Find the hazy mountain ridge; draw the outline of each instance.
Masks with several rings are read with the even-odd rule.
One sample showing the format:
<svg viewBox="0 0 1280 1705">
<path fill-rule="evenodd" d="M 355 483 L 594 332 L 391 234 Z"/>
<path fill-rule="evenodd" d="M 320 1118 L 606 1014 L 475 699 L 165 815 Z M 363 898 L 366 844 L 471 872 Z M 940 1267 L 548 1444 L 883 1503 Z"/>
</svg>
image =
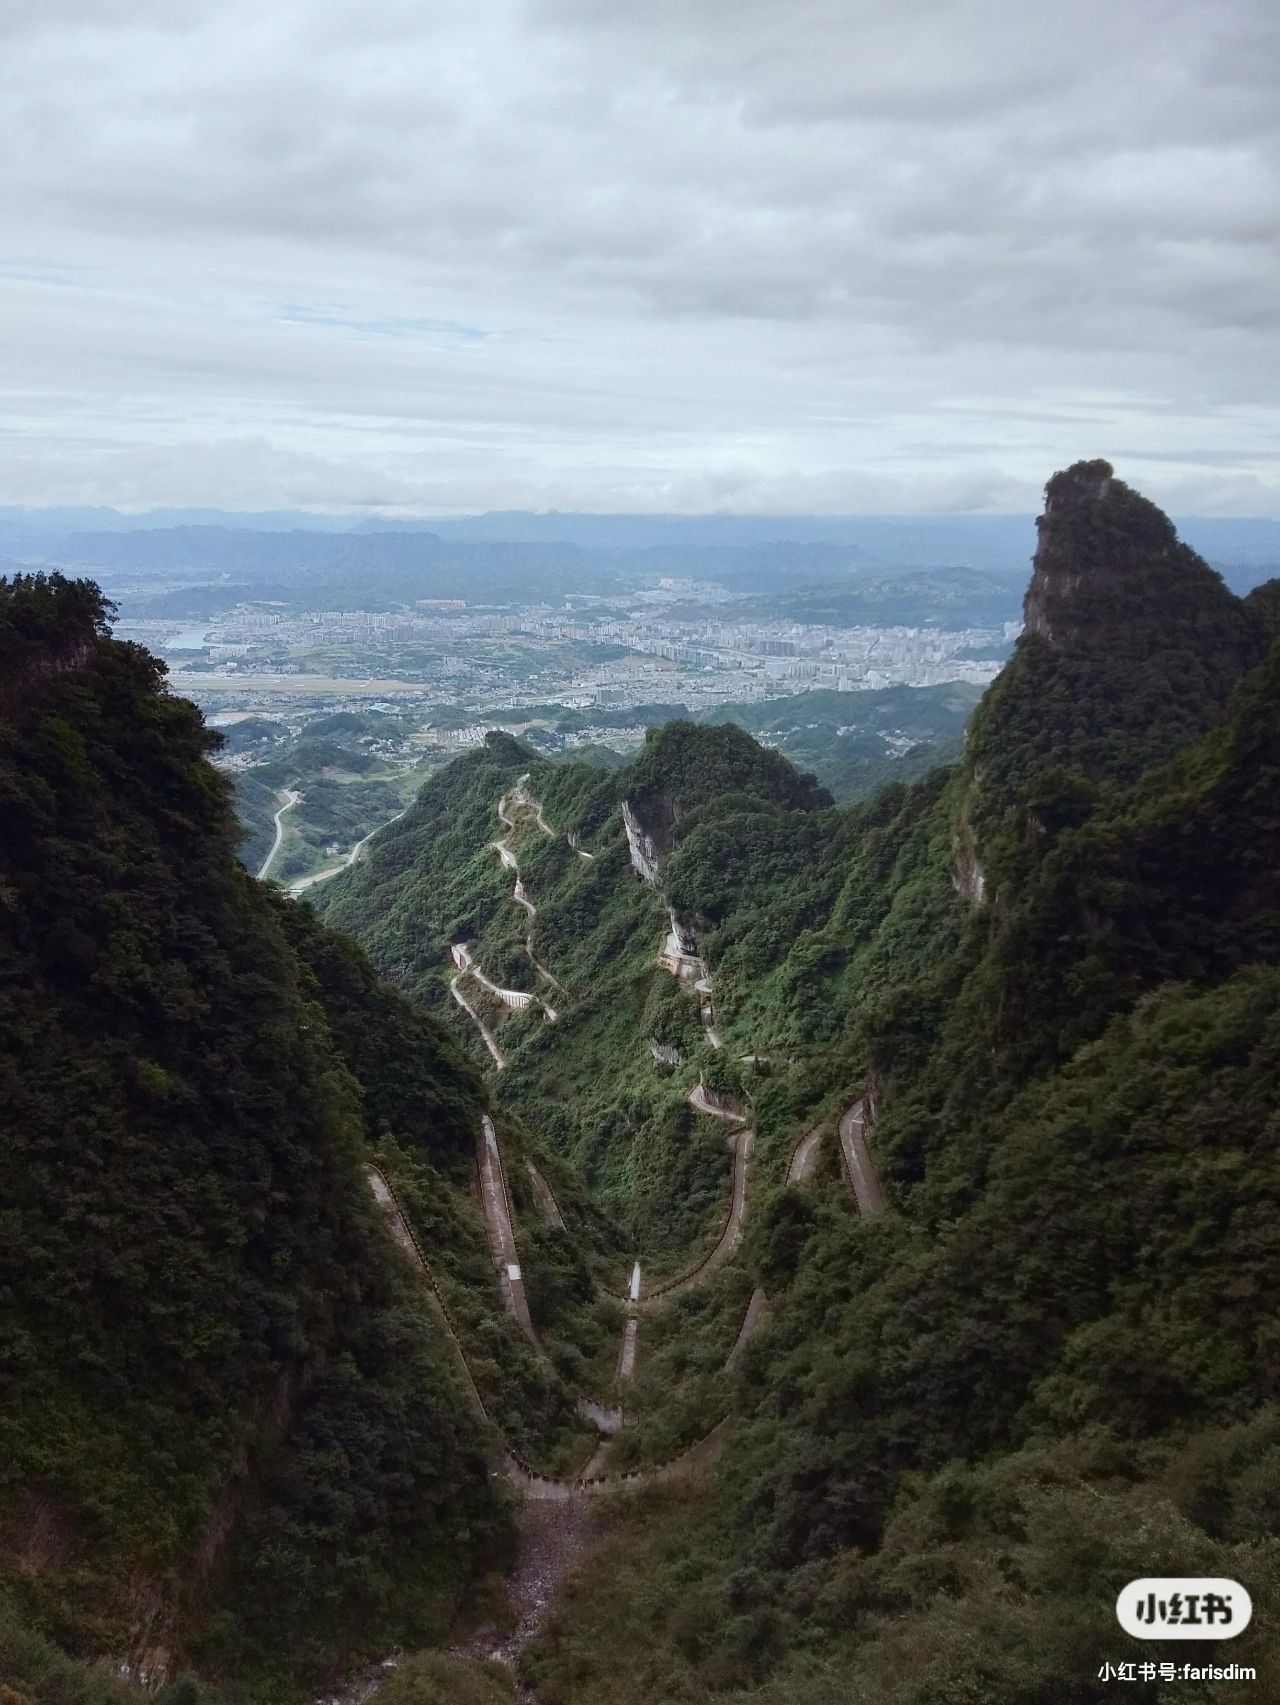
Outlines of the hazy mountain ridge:
<svg viewBox="0 0 1280 1705">
<path fill-rule="evenodd" d="M 225 574 L 244 597 L 304 596 L 309 608 L 386 608 L 427 596 L 460 596 L 458 588 L 468 586 L 472 597 L 517 597 L 534 588 L 547 595 L 614 592 L 619 582 L 609 568 L 576 547 L 526 542 L 508 545 L 449 541 L 430 533 L 342 534 L 314 532 L 262 533 L 200 526 L 121 534 L 74 535 L 59 544 L 54 558 L 61 567 L 103 574 L 176 571 Z"/>
<path fill-rule="evenodd" d="M 908 619 L 931 605 L 968 610 L 975 620 L 1006 620 L 1034 540 L 1031 516 L 627 516 L 523 513 L 415 518 L 161 510 L 135 516 L 108 510 L 21 510 L 0 508 L 0 551 L 23 565 L 90 572 L 99 578 L 148 573 L 228 576 L 247 598 L 290 598 L 299 573 L 341 599 L 326 607 L 352 607 L 353 592 L 376 601 L 355 607 L 381 608 L 406 598 L 457 595 L 467 573 L 477 573 L 489 595 L 519 597 L 536 590 L 607 594 L 621 577 L 692 576 L 770 601 L 780 575 L 807 601 L 821 604 L 847 585 L 849 610 L 835 619 Z M 1280 567 L 1280 521 L 1193 518 L 1181 524 L 1184 538 L 1222 569 L 1233 590 L 1244 592 Z M 194 587 L 155 596 L 153 614 L 205 614 Z"/>
<path fill-rule="evenodd" d="M 1026 560 L 1035 543 L 1032 514 L 848 515 L 772 514 L 641 514 L 558 511 L 495 511 L 463 515 L 359 515 L 288 510 L 265 512 L 160 507 L 135 514 L 109 508 L 26 508 L 0 505 L 0 536 L 56 542 L 77 533 L 136 532 L 202 526 L 250 532 L 435 533 L 439 538 L 492 543 L 537 542 L 630 551 L 677 546 L 755 549 L 779 540 L 822 545 L 856 545 L 876 561 L 937 566 L 952 561 L 976 563 L 984 556 L 1012 571 Z M 1280 519 L 1183 515 L 1176 520 L 1182 537 L 1202 554 L 1220 562 L 1263 567 L 1280 559 Z"/>
</svg>

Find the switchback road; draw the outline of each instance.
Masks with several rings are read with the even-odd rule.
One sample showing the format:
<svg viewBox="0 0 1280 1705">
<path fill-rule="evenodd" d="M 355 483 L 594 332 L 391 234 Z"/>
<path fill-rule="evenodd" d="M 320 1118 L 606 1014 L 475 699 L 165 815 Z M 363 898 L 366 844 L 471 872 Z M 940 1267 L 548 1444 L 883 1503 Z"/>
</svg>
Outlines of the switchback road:
<svg viewBox="0 0 1280 1705">
<path fill-rule="evenodd" d="M 257 874 L 259 880 L 265 879 L 279 851 L 282 842 L 284 830 L 282 819 L 285 814 L 300 802 L 302 794 L 287 788 L 284 792 L 284 802 L 274 815 L 275 837 L 272 845 L 264 861 Z"/>
<path fill-rule="evenodd" d="M 499 1284 L 505 1305 L 527 1337 L 537 1341 L 529 1311 L 514 1233 L 509 1197 L 494 1125 L 487 1113 L 482 1118 L 478 1150 L 479 1172 L 485 1220 L 493 1256 L 499 1272 Z"/>
<path fill-rule="evenodd" d="M 492 850 L 496 851 L 504 868 L 514 872 L 512 899 L 527 913 L 531 926 L 536 921 L 538 912 L 525 887 L 516 855 L 510 841 L 518 826 L 510 814 L 509 802 L 513 801 L 523 807 L 534 811 L 539 826 L 548 836 L 553 834 L 542 815 L 542 806 L 529 796 L 525 787 L 527 777 L 521 777 L 509 795 L 502 796 L 497 805 L 497 815 L 508 831 L 501 839 L 489 843 Z M 537 975 L 563 995 L 568 993 L 565 987 L 537 958 L 534 951 L 532 926 L 524 940 L 525 952 Z M 556 1014 L 544 1007 L 549 1017 L 554 1021 Z"/>
<path fill-rule="evenodd" d="M 815 1165 L 822 1140 L 826 1133 L 823 1126 L 820 1125 L 804 1136 L 795 1148 L 791 1156 L 785 1182 L 790 1185 L 802 1182 L 807 1178 Z"/>
<path fill-rule="evenodd" d="M 450 978 L 450 992 L 455 1000 L 469 1016 L 477 1028 L 498 1070 L 505 1069 L 505 1059 L 490 1031 L 459 989 L 458 985 L 464 972 Z"/>
<path fill-rule="evenodd" d="M 885 1204 L 879 1181 L 874 1168 L 865 1139 L 867 1116 L 866 1098 L 862 1097 L 845 1112 L 839 1122 L 839 1137 L 847 1174 L 862 1217 L 870 1217 L 883 1211 Z"/>
</svg>

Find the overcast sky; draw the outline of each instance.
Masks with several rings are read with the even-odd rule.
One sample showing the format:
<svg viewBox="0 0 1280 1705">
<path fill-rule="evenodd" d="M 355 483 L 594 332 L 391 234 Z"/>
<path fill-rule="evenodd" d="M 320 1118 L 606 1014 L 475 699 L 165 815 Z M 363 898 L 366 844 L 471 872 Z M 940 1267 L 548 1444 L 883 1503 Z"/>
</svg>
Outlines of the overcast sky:
<svg viewBox="0 0 1280 1705">
<path fill-rule="evenodd" d="M 1046 474 L 1078 456 L 1109 455 L 1122 475 L 1179 513 L 1280 515 L 1280 148 L 1280 5 L 1254 0 L 311 0 L 0 0 L 0 502 L 468 510 L 497 507 L 822 513 L 1034 509 Z"/>
</svg>

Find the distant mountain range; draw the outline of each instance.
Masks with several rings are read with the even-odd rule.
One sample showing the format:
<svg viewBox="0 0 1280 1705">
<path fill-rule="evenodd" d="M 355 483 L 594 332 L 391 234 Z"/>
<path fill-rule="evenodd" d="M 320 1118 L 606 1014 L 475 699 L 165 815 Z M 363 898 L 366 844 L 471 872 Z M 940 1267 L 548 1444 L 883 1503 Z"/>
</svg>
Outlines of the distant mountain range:
<svg viewBox="0 0 1280 1705">
<path fill-rule="evenodd" d="M 666 516 L 509 512 L 453 517 L 363 517 L 282 512 L 240 514 L 213 510 L 158 510 L 132 515 L 109 509 L 24 509 L 0 507 L 0 554 L 21 562 L 143 572 L 235 566 L 254 573 L 310 560 L 317 567 L 403 561 L 411 540 L 441 560 L 507 564 L 515 573 L 538 565 L 543 550 L 554 552 L 567 570 L 575 564 L 598 573 L 672 573 L 723 581 L 742 590 L 765 587 L 770 572 L 818 582 L 860 564 L 884 568 L 975 568 L 1022 581 L 1036 541 L 1032 516 L 859 517 L 855 516 Z M 1227 570 L 1232 589 L 1243 591 L 1280 563 L 1280 520 L 1189 518 L 1179 523 L 1182 536 L 1213 564 Z M 475 548 L 478 556 L 442 557 L 445 546 Z M 347 540 L 351 554 L 343 556 L 338 539 Z"/>
</svg>

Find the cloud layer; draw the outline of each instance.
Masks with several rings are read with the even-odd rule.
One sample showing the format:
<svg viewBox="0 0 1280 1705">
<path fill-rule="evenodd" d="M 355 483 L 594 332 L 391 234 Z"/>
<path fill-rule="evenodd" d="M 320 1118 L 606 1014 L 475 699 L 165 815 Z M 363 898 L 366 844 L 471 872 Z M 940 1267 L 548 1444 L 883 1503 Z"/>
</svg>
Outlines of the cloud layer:
<svg viewBox="0 0 1280 1705">
<path fill-rule="evenodd" d="M 1280 16 L 1266 0 L 1022 0 L 648 0 L 432 0 L 218 0 L 49 0 L 0 15 L 0 160 L 3 422 L 0 426 L 0 502 L 351 506 L 886 511 L 1032 507 L 1046 472 L 1079 455 L 1106 454 L 1156 498 L 1183 512 L 1278 514 Z"/>
</svg>

